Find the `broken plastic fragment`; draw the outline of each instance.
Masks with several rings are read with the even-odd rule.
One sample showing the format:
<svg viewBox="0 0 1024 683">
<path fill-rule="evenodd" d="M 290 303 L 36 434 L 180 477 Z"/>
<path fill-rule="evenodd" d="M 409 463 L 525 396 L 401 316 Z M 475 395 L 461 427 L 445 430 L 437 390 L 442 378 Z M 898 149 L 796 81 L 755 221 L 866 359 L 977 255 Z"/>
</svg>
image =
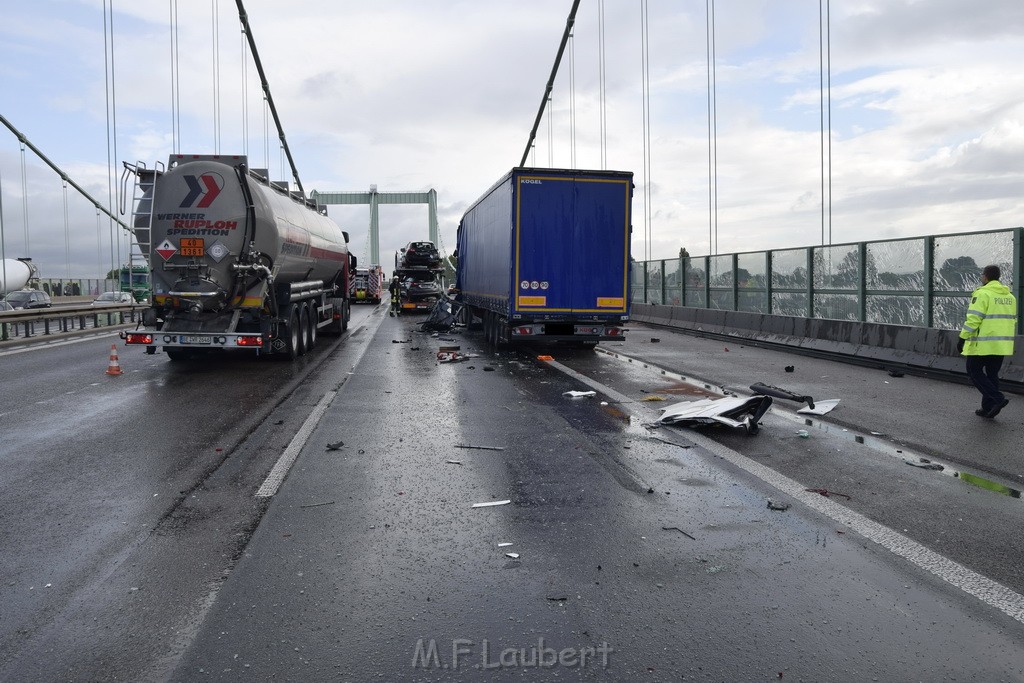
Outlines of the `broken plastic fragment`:
<svg viewBox="0 0 1024 683">
<path fill-rule="evenodd" d="M 767 503 L 767 509 L 771 510 L 780 511 L 784 511 L 789 509 L 790 505 L 787 503 L 776 503 L 769 499 Z"/>
<path fill-rule="evenodd" d="M 810 434 L 807 430 L 800 430 L 795 433 L 801 438 L 809 438 Z"/>
<path fill-rule="evenodd" d="M 513 559 L 517 559 L 521 556 L 517 553 L 511 552 L 507 553 L 506 552 L 506 556 Z"/>
<path fill-rule="evenodd" d="M 562 396 L 568 396 L 572 398 L 589 397 L 596 396 L 596 391 L 577 391 L 573 390 L 571 391 L 563 392 Z"/>
<path fill-rule="evenodd" d="M 478 508 L 505 505 L 511 503 L 511 500 L 506 499 L 506 500 L 484 502 L 480 503 L 476 503 L 472 504 L 471 508 Z"/>
<path fill-rule="evenodd" d="M 514 544 L 510 542 L 500 542 L 496 545 L 498 545 L 498 547 L 506 547 L 511 546 Z"/>
<path fill-rule="evenodd" d="M 840 400 L 841 399 L 829 399 L 815 402 L 814 407 L 805 407 L 797 410 L 798 413 L 803 414 L 823 415 L 829 412 L 836 407 Z"/>
</svg>

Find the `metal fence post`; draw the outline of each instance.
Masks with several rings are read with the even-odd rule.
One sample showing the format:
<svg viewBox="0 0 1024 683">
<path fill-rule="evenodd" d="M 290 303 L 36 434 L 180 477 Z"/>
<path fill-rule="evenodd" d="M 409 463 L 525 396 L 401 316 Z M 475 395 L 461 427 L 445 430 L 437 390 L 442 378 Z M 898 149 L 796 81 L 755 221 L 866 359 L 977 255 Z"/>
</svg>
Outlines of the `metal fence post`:
<svg viewBox="0 0 1024 683">
<path fill-rule="evenodd" d="M 925 325 L 930 328 L 933 326 L 934 318 L 933 303 L 934 281 L 934 236 L 929 236 L 924 239 L 924 262 L 923 266 L 924 272 L 923 292 L 924 318 Z"/>
<path fill-rule="evenodd" d="M 806 251 L 807 293 L 807 310 L 806 314 L 808 319 L 813 319 L 814 315 L 814 261 L 813 257 L 814 247 L 808 247 Z"/>
</svg>

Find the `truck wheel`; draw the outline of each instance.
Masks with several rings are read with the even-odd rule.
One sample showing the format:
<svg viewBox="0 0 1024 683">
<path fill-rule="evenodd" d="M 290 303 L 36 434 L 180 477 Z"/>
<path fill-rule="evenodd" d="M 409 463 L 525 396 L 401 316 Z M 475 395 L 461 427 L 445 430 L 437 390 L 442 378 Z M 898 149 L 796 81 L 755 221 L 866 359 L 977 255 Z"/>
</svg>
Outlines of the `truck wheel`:
<svg viewBox="0 0 1024 683">
<path fill-rule="evenodd" d="M 317 339 L 318 308 L 312 304 L 309 307 L 308 331 L 305 345 L 307 351 L 312 350 L 315 346 Z"/>
<path fill-rule="evenodd" d="M 306 305 L 300 305 L 298 332 L 299 355 L 305 354 L 308 349 L 307 344 L 309 320 L 309 313 Z"/>
<path fill-rule="evenodd" d="M 188 360 L 191 358 L 191 354 L 188 350 L 172 349 L 166 349 L 166 353 L 169 359 L 173 362 L 178 362 Z"/>
<path fill-rule="evenodd" d="M 299 314 L 293 307 L 292 309 L 286 329 L 286 348 L 285 355 L 290 361 L 295 359 L 301 354 L 301 337 L 299 323 Z"/>
</svg>

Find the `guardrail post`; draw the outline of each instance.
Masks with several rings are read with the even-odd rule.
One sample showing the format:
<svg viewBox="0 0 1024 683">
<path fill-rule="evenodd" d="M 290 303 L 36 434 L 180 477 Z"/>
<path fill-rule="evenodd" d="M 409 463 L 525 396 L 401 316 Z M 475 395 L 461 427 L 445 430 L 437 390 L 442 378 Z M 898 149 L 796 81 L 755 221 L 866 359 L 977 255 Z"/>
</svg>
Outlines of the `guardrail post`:
<svg viewBox="0 0 1024 683">
<path fill-rule="evenodd" d="M 814 247 L 808 247 L 806 252 L 807 292 L 807 309 L 806 313 L 808 319 L 814 319 L 814 259 L 813 257 Z"/>
<path fill-rule="evenodd" d="M 858 297 L 859 305 L 858 318 L 860 322 L 865 322 L 867 318 L 867 276 L 866 272 L 867 260 L 867 246 L 866 242 L 859 242 L 858 247 L 859 270 L 858 285 Z"/>
</svg>

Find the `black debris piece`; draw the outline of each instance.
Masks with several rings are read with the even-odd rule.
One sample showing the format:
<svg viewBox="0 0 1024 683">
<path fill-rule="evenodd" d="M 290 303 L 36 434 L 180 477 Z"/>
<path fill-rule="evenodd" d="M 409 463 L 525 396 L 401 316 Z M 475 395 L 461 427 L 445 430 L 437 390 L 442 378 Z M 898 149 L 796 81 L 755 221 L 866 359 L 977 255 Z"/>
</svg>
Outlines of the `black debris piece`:
<svg viewBox="0 0 1024 683">
<path fill-rule="evenodd" d="M 335 443 L 330 443 L 326 445 L 327 450 L 333 451 L 341 449 L 344 445 L 343 440 Z"/>
<path fill-rule="evenodd" d="M 888 372 L 889 376 L 896 378 L 899 378 L 904 376 L 903 372 L 896 369 L 889 369 Z"/>
<path fill-rule="evenodd" d="M 785 511 L 790 508 L 790 504 L 786 503 L 777 503 L 769 499 L 767 502 L 767 509 L 777 511 Z"/>
<path fill-rule="evenodd" d="M 662 529 L 668 531 L 673 531 L 671 530 L 677 531 L 692 540 L 696 540 L 696 538 L 685 531 L 677 527 L 673 526 L 663 526 Z"/>
<path fill-rule="evenodd" d="M 812 397 L 803 395 L 799 395 L 784 389 L 770 385 L 766 385 L 761 383 L 755 383 L 748 388 L 755 394 L 769 396 L 800 402 L 806 402 L 809 408 L 814 409 L 814 403 Z"/>
<path fill-rule="evenodd" d="M 789 365 L 791 366 L 785 366 L 784 370 L 788 373 L 791 373 L 795 371 L 795 366 Z"/>
<path fill-rule="evenodd" d="M 652 343 L 658 343 L 660 342 L 660 338 L 658 338 L 652 337 L 651 340 Z"/>
</svg>

